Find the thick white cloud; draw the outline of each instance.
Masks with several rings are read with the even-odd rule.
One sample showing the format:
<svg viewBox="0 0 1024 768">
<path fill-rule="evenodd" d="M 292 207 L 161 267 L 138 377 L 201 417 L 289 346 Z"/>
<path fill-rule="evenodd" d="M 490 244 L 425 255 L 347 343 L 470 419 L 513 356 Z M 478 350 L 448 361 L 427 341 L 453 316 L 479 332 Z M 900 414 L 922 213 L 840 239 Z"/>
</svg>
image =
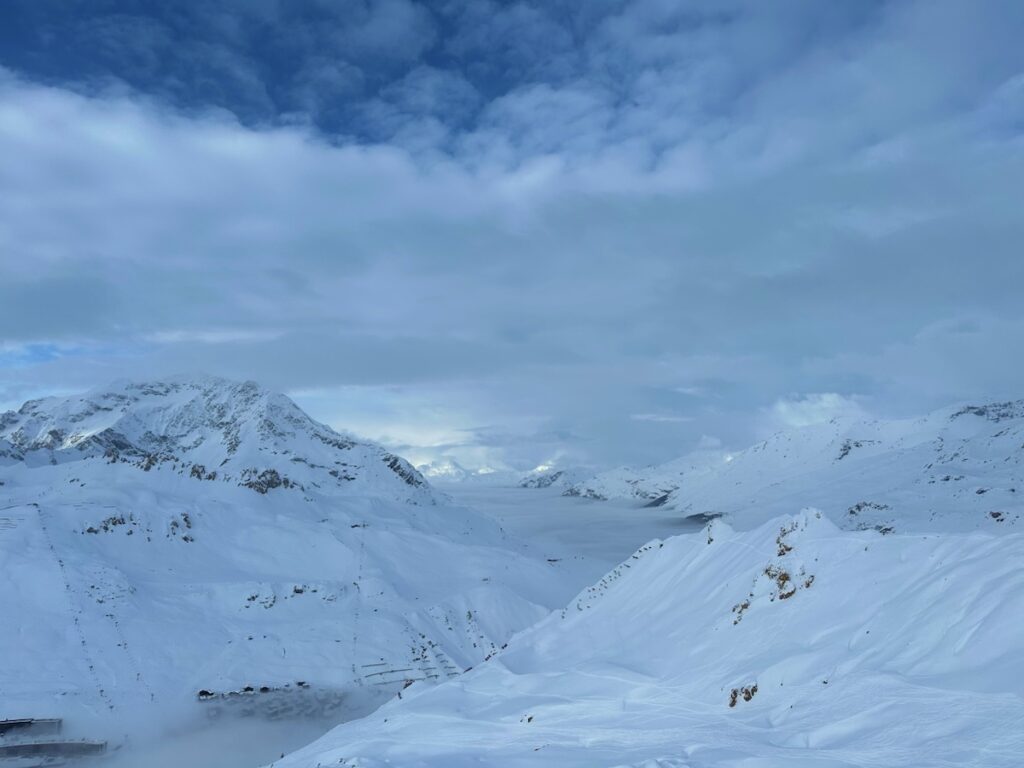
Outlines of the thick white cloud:
<svg viewBox="0 0 1024 768">
<path fill-rule="evenodd" d="M 837 419 L 862 418 L 866 415 L 862 406 L 854 399 L 834 393 L 814 393 L 790 399 L 779 399 L 769 411 L 770 420 L 780 427 L 788 428 L 808 426 L 825 423 Z"/>
<path fill-rule="evenodd" d="M 511 30 L 501 54 L 521 79 L 489 100 L 455 66 L 420 63 L 357 109 L 379 128 L 380 143 L 358 144 L 296 125 L 248 129 L 224 112 L 178 114 L 156 100 L 128 92 L 82 95 L 4 75 L 0 82 L 0 346 L 0 400 L 123 377 L 194 369 L 253 378 L 300 393 L 315 414 L 416 451 L 529 467 L 557 453 L 567 461 L 652 461 L 685 451 L 704 433 L 737 445 L 753 437 L 767 412 L 794 421 L 829 409 L 820 392 L 874 411 L 917 412 L 951 399 L 1024 393 L 1024 367 L 1010 352 L 1023 327 L 1020 192 L 1024 185 L 1024 145 L 1020 139 L 1024 54 L 1009 32 L 1018 4 L 908 3 L 826 11 L 825 4 L 793 4 L 768 14 L 759 5 L 639 2 L 581 20 L 574 39 L 524 6 L 489 17 L 488 5 L 468 6 L 460 33 L 435 43 L 464 56 Z M 311 92 L 360 93 L 362 73 L 326 62 L 308 75 Z M 391 3 L 404 35 L 440 35 L 412 4 Z M 375 3 L 365 14 L 366 28 L 387 38 L 388 28 Z M 550 53 L 532 63 L 524 52 L 540 40 Z"/>
</svg>

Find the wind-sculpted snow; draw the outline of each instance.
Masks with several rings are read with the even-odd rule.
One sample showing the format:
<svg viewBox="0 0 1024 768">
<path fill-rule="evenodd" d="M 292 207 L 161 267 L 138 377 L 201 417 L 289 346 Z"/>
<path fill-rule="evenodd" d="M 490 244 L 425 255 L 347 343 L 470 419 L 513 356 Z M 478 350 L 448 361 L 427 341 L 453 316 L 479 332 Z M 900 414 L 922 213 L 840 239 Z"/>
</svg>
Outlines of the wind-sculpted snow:
<svg viewBox="0 0 1024 768">
<path fill-rule="evenodd" d="M 780 766 L 879 767 L 967 766 L 1016 768 L 1024 751 L 1023 647 L 1020 624 L 1024 608 L 1024 535 L 1004 529 L 972 533 L 912 535 L 840 530 L 814 509 L 741 533 L 716 520 L 702 532 L 649 543 L 565 608 L 515 637 L 497 657 L 436 688 L 415 685 L 366 719 L 341 726 L 311 746 L 275 764 L 280 768 L 327 766 L 478 766 L 641 767 Z"/>
<path fill-rule="evenodd" d="M 215 378 L 120 384 L 80 396 L 29 401 L 20 410 L 0 415 L 0 463 L 34 466 L 104 461 L 151 471 L 176 474 L 190 479 L 240 485 L 262 494 L 274 489 L 380 496 L 415 503 L 430 503 L 436 500 L 425 480 L 409 463 L 374 444 L 343 436 L 309 418 L 287 397 L 261 389 L 253 382 L 237 383 Z"/>
<path fill-rule="evenodd" d="M 412 681 L 435 683 L 472 666 L 556 606 L 549 583 L 561 566 L 524 556 L 492 520 L 446 504 L 405 461 L 377 446 L 340 435 L 308 418 L 288 399 L 249 385 L 209 379 L 121 385 L 85 396 L 32 402 L 0 418 L 6 449 L 0 472 L 0 632 L 0 717 L 62 716 L 114 741 L 143 729 L 238 713 L 273 717 L 327 715 L 336 721 L 371 709 Z"/>
<path fill-rule="evenodd" d="M 1024 507 L 1024 401 L 945 409 L 920 419 L 902 421 L 844 420 L 781 432 L 761 443 L 741 452 L 702 451 L 659 466 L 641 470 L 621 469 L 603 473 L 569 489 L 566 493 L 598 499 L 625 498 L 675 511 L 682 516 L 723 517 L 739 528 L 747 528 L 806 504 L 818 507 L 842 528 L 880 531 L 993 530 L 1018 527 Z"/>
</svg>

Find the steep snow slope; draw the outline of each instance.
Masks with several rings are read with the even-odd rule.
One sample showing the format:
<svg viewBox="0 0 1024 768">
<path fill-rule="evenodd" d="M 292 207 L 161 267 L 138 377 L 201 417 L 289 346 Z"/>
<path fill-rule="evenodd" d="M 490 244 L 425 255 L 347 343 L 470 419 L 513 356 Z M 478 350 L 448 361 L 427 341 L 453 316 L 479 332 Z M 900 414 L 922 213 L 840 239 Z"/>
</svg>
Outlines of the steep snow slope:
<svg viewBox="0 0 1024 768">
<path fill-rule="evenodd" d="M 741 533 L 716 520 L 702 532 L 650 543 L 567 606 L 513 639 L 507 651 L 438 688 L 415 685 L 364 720 L 343 725 L 310 746 L 274 764 L 280 768 L 310 768 L 314 766 L 405 767 L 521 766 L 673 768 L 839 767 L 1018 766 L 1024 750 L 1024 535 L 1010 530 L 935 535 L 842 531 L 817 511 L 809 510 Z"/>
<path fill-rule="evenodd" d="M 835 420 L 828 423 L 778 433 L 766 441 L 741 452 L 704 451 L 646 470 L 613 470 L 574 486 L 566 493 L 594 498 L 629 498 L 675 510 L 684 515 L 722 515 L 736 527 L 747 528 L 806 504 L 819 507 L 842 528 L 908 531 L 996 529 L 1018 523 L 1024 504 L 1024 401 L 946 409 L 920 419 L 900 421 Z"/>
<path fill-rule="evenodd" d="M 407 463 L 378 446 L 343 436 L 311 420 L 286 398 L 251 385 L 206 379 L 119 385 L 83 396 L 32 402 L 0 419 L 0 616 L 0 717 L 62 715 L 112 739 L 161 718 L 175 721 L 201 714 L 259 711 L 268 716 L 364 712 L 411 680 L 437 681 L 456 674 L 500 647 L 512 633 L 544 616 L 557 599 L 548 582 L 563 567 L 516 554 L 496 524 L 467 510 L 449 507 Z"/>
</svg>

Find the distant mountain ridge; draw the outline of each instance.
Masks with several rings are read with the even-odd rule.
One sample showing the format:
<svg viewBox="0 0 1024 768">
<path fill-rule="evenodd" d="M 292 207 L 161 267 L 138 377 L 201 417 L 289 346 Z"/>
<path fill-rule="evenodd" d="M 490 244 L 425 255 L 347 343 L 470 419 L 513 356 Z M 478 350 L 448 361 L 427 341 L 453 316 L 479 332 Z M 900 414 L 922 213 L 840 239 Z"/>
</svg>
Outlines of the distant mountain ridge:
<svg viewBox="0 0 1024 768">
<path fill-rule="evenodd" d="M 502 485 L 512 485 L 516 477 L 515 471 L 505 469 L 496 469 L 486 466 L 473 469 L 468 469 L 450 457 L 443 457 L 434 461 L 418 465 L 417 470 L 432 483 L 445 484 Z"/>
<path fill-rule="evenodd" d="M 657 466 L 640 469 L 622 468 L 601 473 L 569 487 L 564 494 L 595 499 L 632 499 L 643 505 L 661 506 L 685 516 L 724 516 L 731 524 L 747 529 L 781 514 L 791 513 L 794 504 L 819 507 L 841 527 L 853 529 L 928 530 L 938 526 L 953 530 L 969 530 L 1016 523 L 1024 508 L 1024 399 L 979 405 L 957 405 L 913 420 L 834 419 L 826 423 L 784 430 L 743 451 L 702 450 Z"/>
</svg>

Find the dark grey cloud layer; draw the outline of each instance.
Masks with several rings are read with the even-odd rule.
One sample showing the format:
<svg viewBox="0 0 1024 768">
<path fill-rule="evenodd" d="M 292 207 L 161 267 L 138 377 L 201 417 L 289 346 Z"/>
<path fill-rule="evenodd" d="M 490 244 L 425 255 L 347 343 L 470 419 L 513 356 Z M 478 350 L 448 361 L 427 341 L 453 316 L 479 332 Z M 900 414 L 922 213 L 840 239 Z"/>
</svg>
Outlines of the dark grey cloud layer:
<svg viewBox="0 0 1024 768">
<path fill-rule="evenodd" d="M 470 465 L 651 461 L 681 453 L 706 435 L 739 445 L 774 425 L 848 412 L 914 413 L 955 400 L 1024 393 L 1022 287 L 1024 128 L 1024 6 L 1014 2 L 768 3 L 747 2 L 435 3 L 14 3 L 0 45 L 0 337 L 0 402 L 119 377 L 199 370 L 260 379 L 293 392 L 315 415 L 404 447 L 417 460 L 447 453 Z"/>
</svg>

